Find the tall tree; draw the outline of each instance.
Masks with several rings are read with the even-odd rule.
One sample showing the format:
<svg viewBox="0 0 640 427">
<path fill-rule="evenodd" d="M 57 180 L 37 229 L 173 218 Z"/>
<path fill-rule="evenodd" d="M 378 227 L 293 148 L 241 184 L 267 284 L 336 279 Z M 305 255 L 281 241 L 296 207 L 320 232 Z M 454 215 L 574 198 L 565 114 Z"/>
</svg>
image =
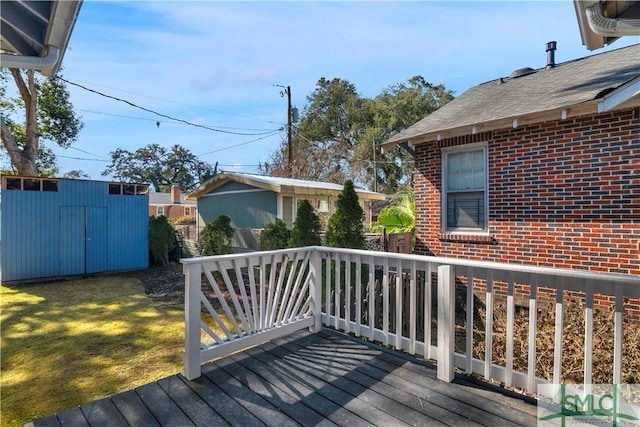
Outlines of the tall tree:
<svg viewBox="0 0 640 427">
<path fill-rule="evenodd" d="M 293 162 L 289 170 L 287 162 L 287 143 L 283 143 L 260 168 L 262 172 L 276 176 L 288 176 L 291 169 L 291 176 L 339 183 L 349 178 L 364 187 L 391 194 L 400 187 L 410 183 L 413 169 L 413 157 L 410 151 L 396 148 L 386 153 L 381 153 L 380 144 L 393 135 L 425 117 L 451 100 L 454 94 L 441 85 L 432 85 L 420 76 L 416 76 L 403 83 L 391 86 L 373 99 L 363 98 L 357 92 L 353 84 L 341 79 L 328 80 L 323 78 L 318 81 L 315 91 L 307 98 L 309 104 L 303 111 L 299 125 L 295 127 L 292 151 Z"/>
<path fill-rule="evenodd" d="M 362 249 L 365 243 L 364 232 L 364 212 L 359 203 L 359 199 L 352 181 L 349 180 L 345 182 L 342 193 L 338 197 L 336 204 L 336 212 L 330 217 L 327 228 L 326 237 L 327 245 L 331 247 L 336 247 L 356 249 Z"/>
<path fill-rule="evenodd" d="M 366 177 L 361 177 L 359 183 L 367 183 L 369 188 L 389 194 L 396 192 L 402 187 L 411 184 L 411 178 L 414 168 L 414 158 L 411 150 L 397 147 L 385 153 L 380 152 L 380 144 L 395 134 L 407 128 L 435 111 L 453 99 L 453 92 L 447 89 L 442 85 L 433 85 L 420 76 L 414 76 L 405 83 L 393 85 L 387 88 L 369 103 L 370 113 L 372 121 L 362 134 L 354 162 L 361 165 L 360 170 L 366 171 Z M 375 174 L 373 170 L 373 161 L 375 157 Z M 374 185 L 373 177 L 377 178 Z"/>
<path fill-rule="evenodd" d="M 169 150 L 157 144 L 150 144 L 133 152 L 123 149 L 117 149 L 111 153 L 111 164 L 102 172 L 103 176 L 110 175 L 117 179 L 127 182 L 140 182 L 151 183 L 157 192 L 168 192 L 172 184 L 178 184 L 184 192 L 189 192 L 200 184 L 216 175 L 217 171 L 217 164 L 213 166 L 198 159 L 196 155 L 179 145 L 175 145 Z"/>
<path fill-rule="evenodd" d="M 315 91 L 307 97 L 308 104 L 303 111 L 300 123 L 294 130 L 294 136 L 292 144 L 292 166 L 288 169 L 286 152 L 288 148 L 285 141 L 278 151 L 272 155 L 271 162 L 262 166 L 262 170 L 277 176 L 287 176 L 290 168 L 292 177 L 306 178 L 340 183 L 351 177 L 351 159 L 358 140 L 358 131 L 363 128 L 362 113 L 367 111 L 363 108 L 363 100 L 357 93 L 354 85 L 346 80 L 335 78 L 331 80 L 321 78 L 317 83 Z"/>
<path fill-rule="evenodd" d="M 13 166 L 20 175 L 32 176 L 56 174 L 58 171 L 52 150 L 42 145 L 41 140 L 50 141 L 61 147 L 67 148 L 75 141 L 83 126 L 79 117 L 75 115 L 70 99 L 70 95 L 63 82 L 55 77 L 46 79 L 37 78 L 33 70 L 22 71 L 17 69 L 9 69 L 8 72 L 12 75 L 20 97 L 13 99 L 7 97 L 6 84 L 8 80 L 7 69 L 2 69 L 1 75 L 0 94 L 2 110 L 0 114 L 0 138 Z M 21 109 L 23 114 L 23 120 L 19 120 Z"/>
<path fill-rule="evenodd" d="M 321 239 L 320 234 L 322 230 L 321 222 L 312 205 L 307 199 L 305 199 L 298 202 L 296 217 L 289 242 L 289 247 L 317 246 L 321 245 Z"/>
</svg>

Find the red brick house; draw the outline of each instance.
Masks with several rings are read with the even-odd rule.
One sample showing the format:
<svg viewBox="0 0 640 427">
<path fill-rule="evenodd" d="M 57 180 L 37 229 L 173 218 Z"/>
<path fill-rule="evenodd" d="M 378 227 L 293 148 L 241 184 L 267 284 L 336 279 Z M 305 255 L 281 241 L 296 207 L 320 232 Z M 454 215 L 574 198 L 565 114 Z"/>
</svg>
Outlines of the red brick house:
<svg viewBox="0 0 640 427">
<path fill-rule="evenodd" d="M 475 86 L 440 109 L 385 142 L 385 149 L 408 142 L 415 149 L 416 253 L 441 256 L 640 275 L 640 44 L 554 65 L 555 42 L 548 45 L 548 66 L 538 69 L 522 68 L 504 77 Z"/>
<path fill-rule="evenodd" d="M 195 223 L 196 213 L 196 202 L 194 201 L 186 200 L 178 185 L 172 185 L 170 193 L 150 192 L 149 195 L 149 215 L 161 216 L 162 215 L 173 220 L 183 217 L 193 217 Z"/>
</svg>

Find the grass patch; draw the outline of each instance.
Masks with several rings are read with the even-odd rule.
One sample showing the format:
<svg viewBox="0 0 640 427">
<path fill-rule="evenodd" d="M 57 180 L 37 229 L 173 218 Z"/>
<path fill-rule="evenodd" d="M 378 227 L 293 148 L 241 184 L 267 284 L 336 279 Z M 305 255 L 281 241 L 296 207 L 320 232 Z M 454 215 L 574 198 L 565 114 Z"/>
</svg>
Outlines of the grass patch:
<svg viewBox="0 0 640 427">
<path fill-rule="evenodd" d="M 146 296 L 141 282 L 137 278 L 117 277 L 100 277 L 71 281 L 14 287 L 0 286 L 0 299 L 1 345 L 2 350 L 0 388 L 2 411 L 0 422 L 2 426 L 17 426 L 106 396 L 125 391 L 182 371 L 182 351 L 184 344 L 184 314 L 181 306 L 157 305 Z"/>
</svg>

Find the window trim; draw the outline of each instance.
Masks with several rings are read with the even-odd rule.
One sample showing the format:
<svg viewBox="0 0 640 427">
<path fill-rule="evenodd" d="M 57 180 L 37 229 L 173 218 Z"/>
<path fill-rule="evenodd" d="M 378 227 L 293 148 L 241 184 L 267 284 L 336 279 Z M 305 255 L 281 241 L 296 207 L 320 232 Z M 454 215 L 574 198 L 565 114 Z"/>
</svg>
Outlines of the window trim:
<svg viewBox="0 0 640 427">
<path fill-rule="evenodd" d="M 474 143 L 442 148 L 441 157 L 441 235 L 489 236 L 489 167 L 488 142 L 484 142 Z M 458 153 L 468 151 L 474 151 L 481 147 L 484 155 L 485 168 L 484 181 L 484 205 L 485 215 L 483 227 L 481 229 L 469 228 L 448 228 L 447 207 L 448 197 L 447 182 L 447 158 L 449 154 Z"/>
</svg>

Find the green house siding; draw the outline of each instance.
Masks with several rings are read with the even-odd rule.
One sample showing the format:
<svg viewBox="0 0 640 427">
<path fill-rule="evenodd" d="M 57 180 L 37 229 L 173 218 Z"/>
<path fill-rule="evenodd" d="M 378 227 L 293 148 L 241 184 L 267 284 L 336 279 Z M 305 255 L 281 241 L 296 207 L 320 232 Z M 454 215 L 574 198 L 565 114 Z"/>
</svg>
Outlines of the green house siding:
<svg viewBox="0 0 640 427">
<path fill-rule="evenodd" d="M 277 193 L 239 184 L 246 188 L 235 188 L 237 183 L 231 183 L 222 187 L 213 193 L 198 199 L 198 210 L 205 224 L 209 224 L 219 216 L 224 214 L 230 217 L 234 228 L 262 228 L 266 225 L 274 222 L 277 217 Z"/>
</svg>

